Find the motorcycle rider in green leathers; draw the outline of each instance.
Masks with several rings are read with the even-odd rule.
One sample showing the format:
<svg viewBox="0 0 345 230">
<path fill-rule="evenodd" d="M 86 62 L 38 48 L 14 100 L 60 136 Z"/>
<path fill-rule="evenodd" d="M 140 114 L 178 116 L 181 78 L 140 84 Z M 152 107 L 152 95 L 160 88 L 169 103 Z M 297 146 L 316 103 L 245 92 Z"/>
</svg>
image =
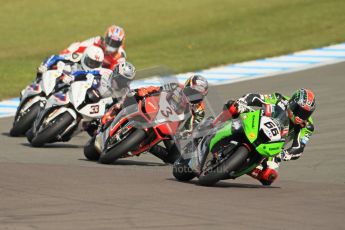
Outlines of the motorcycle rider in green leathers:
<svg viewBox="0 0 345 230">
<path fill-rule="evenodd" d="M 290 121 L 287 142 L 292 141 L 292 145 L 288 148 L 283 150 L 278 156 L 264 160 L 261 164 L 248 174 L 252 177 L 260 181 L 264 185 L 270 185 L 278 176 L 277 170 L 281 161 L 297 160 L 301 156 L 314 130 L 313 120 L 312 120 L 311 115 L 315 109 L 315 95 L 311 90 L 302 88 L 294 92 L 291 98 L 290 98 L 279 93 L 274 93 L 267 95 L 252 93 L 247 94 L 235 101 L 230 99 L 224 106 L 222 113 L 215 119 L 214 124 L 217 124 L 225 121 L 233 117 L 234 118 L 238 117 L 240 113 L 247 112 L 247 109 L 243 105 L 259 107 L 273 105 L 278 106 L 287 111 L 288 116 Z"/>
</svg>

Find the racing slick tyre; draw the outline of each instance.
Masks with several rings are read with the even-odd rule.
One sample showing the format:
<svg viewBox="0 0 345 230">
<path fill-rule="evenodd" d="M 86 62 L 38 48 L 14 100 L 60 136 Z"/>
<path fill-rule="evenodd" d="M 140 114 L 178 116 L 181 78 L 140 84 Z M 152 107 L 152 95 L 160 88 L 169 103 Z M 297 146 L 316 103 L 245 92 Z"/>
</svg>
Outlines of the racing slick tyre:
<svg viewBox="0 0 345 230">
<path fill-rule="evenodd" d="M 163 161 L 164 163 L 169 164 L 174 164 L 175 161 L 180 157 L 180 153 L 176 146 L 174 145 L 166 148 L 169 148 L 169 150 L 163 147 L 158 145 L 153 145 L 149 150 L 150 153 Z"/>
<path fill-rule="evenodd" d="M 27 134 L 25 134 L 29 143 L 31 143 L 31 142 L 34 137 L 33 129 L 31 128 L 25 133 Z"/>
<path fill-rule="evenodd" d="M 196 175 L 188 165 L 189 160 L 185 160 L 182 156 L 177 160 L 176 160 L 173 166 L 173 174 L 176 179 L 180 181 L 188 181 L 193 179 Z"/>
<path fill-rule="evenodd" d="M 140 129 L 136 129 L 125 138 L 118 143 L 118 144 L 113 147 L 102 152 L 99 159 L 99 162 L 103 164 L 110 164 L 114 163 L 114 162 L 132 149 L 138 146 L 146 137 L 146 133 L 144 130 Z"/>
<path fill-rule="evenodd" d="M 18 108 L 18 112 L 15 117 L 14 119 L 13 126 L 10 131 L 10 136 L 15 137 L 25 135 L 25 133 L 29 130 L 33 123 L 36 117 L 40 110 L 40 106 L 39 103 L 41 102 L 36 102 L 36 103 L 26 110 L 27 111 L 20 112 L 21 108 L 24 107 Z"/>
<path fill-rule="evenodd" d="M 95 161 L 99 160 L 100 156 L 100 155 L 97 151 L 95 147 L 95 136 L 91 138 L 84 147 L 84 154 L 87 159 L 91 161 Z"/>
<path fill-rule="evenodd" d="M 181 155 L 177 147 L 175 145 L 169 149 L 169 152 L 167 156 L 166 155 L 165 163 L 173 164 L 178 160 Z"/>
<path fill-rule="evenodd" d="M 43 130 L 38 132 L 39 133 L 35 134 L 30 143 L 34 147 L 42 147 L 45 143 L 49 143 L 54 141 L 57 139 L 58 135 L 65 131 L 71 124 L 74 120 L 74 118 L 67 112 L 65 112 L 52 120 L 45 126 Z M 27 137 L 30 142 L 28 135 Z"/>
<path fill-rule="evenodd" d="M 208 170 L 203 170 L 203 171 L 199 177 L 199 184 L 203 186 L 211 186 L 218 182 L 220 180 L 227 178 L 230 172 L 234 171 L 240 167 L 246 160 L 249 156 L 249 152 L 247 148 L 243 146 L 240 146 L 231 156 L 214 169 Z"/>
</svg>

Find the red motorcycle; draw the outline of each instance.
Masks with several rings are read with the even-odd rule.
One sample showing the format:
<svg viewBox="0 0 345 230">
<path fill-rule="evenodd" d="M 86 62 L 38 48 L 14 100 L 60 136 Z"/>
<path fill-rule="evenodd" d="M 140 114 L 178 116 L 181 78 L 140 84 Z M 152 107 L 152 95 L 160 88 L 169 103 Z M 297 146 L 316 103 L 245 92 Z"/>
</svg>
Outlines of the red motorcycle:
<svg viewBox="0 0 345 230">
<path fill-rule="evenodd" d="M 113 163 L 118 159 L 133 156 L 137 156 L 149 150 L 153 146 L 164 140 L 171 140 L 173 136 L 177 134 L 180 126 L 185 120 L 191 116 L 191 111 L 190 104 L 180 88 L 170 91 L 163 91 L 149 95 L 137 101 L 133 95 L 127 97 L 124 103 L 124 108 L 116 116 L 113 120 L 108 122 L 100 127 L 96 136 L 90 139 L 84 149 L 84 155 L 90 160 L 98 160 L 102 163 L 107 164 Z"/>
</svg>

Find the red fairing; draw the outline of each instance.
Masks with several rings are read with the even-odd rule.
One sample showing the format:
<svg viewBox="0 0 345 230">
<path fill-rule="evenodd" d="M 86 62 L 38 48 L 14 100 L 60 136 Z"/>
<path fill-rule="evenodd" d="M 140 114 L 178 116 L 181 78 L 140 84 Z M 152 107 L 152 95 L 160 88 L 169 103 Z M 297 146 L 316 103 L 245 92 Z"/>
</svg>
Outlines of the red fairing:
<svg viewBox="0 0 345 230">
<path fill-rule="evenodd" d="M 129 115 L 125 116 L 114 126 L 110 128 L 109 136 L 112 137 L 118 132 L 121 126 L 129 121 L 131 117 L 140 117 L 144 119 L 149 124 L 155 120 L 160 108 L 159 107 L 160 95 L 156 95 L 152 96 L 148 96 L 144 99 L 138 101 L 138 111 Z M 156 126 L 151 128 L 145 129 L 145 131 L 151 130 L 150 134 L 150 141 L 144 140 L 144 142 L 139 145 L 135 150 L 131 151 L 131 154 L 138 155 L 145 151 L 146 151 L 163 140 L 171 138 L 171 135 L 175 134 L 179 126 L 180 122 L 167 122 Z M 145 102 L 144 106 L 143 106 L 142 102 Z"/>
<path fill-rule="evenodd" d="M 128 120 L 126 117 L 125 118 L 121 120 L 113 127 L 111 129 L 109 133 L 109 136 L 112 137 L 118 130 L 120 126 Z"/>
<path fill-rule="evenodd" d="M 162 133 L 168 136 L 176 134 L 176 132 L 179 126 L 179 123 L 177 122 L 171 122 L 171 123 L 159 125 L 155 128 L 157 129 Z"/>
<path fill-rule="evenodd" d="M 159 110 L 159 96 L 153 96 L 149 97 L 146 97 L 145 102 L 145 108 L 146 112 L 145 112 L 149 117 L 150 119 L 154 119 L 156 116 Z"/>
</svg>

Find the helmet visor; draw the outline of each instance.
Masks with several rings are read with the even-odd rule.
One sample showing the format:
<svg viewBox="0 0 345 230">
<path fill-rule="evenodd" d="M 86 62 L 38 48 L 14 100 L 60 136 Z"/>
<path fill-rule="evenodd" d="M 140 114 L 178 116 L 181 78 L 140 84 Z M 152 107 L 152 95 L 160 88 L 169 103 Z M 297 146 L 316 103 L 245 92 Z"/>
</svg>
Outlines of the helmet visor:
<svg viewBox="0 0 345 230">
<path fill-rule="evenodd" d="M 92 59 L 88 56 L 87 55 L 84 59 L 84 64 L 88 67 L 92 69 L 97 68 L 99 68 L 101 66 L 102 62 L 95 60 Z"/>
<path fill-rule="evenodd" d="M 106 36 L 105 39 L 105 43 L 106 45 L 115 49 L 119 48 L 122 44 L 122 41 L 120 40 L 114 40 L 112 39 L 108 36 Z"/>
<path fill-rule="evenodd" d="M 313 111 L 309 111 L 304 109 L 297 104 L 296 102 L 292 101 L 291 103 L 290 101 L 289 107 L 292 112 L 294 115 L 294 116 L 298 117 L 303 120 L 305 121 L 309 119 L 308 118 L 312 115 Z"/>
<path fill-rule="evenodd" d="M 203 99 L 203 95 L 198 91 L 190 87 L 185 87 L 183 90 L 183 92 L 189 101 L 190 103 L 195 104 L 201 102 Z"/>
<path fill-rule="evenodd" d="M 120 89 L 129 87 L 131 80 L 120 74 L 116 75 L 115 74 L 112 78 L 111 83 L 113 89 Z"/>
</svg>

